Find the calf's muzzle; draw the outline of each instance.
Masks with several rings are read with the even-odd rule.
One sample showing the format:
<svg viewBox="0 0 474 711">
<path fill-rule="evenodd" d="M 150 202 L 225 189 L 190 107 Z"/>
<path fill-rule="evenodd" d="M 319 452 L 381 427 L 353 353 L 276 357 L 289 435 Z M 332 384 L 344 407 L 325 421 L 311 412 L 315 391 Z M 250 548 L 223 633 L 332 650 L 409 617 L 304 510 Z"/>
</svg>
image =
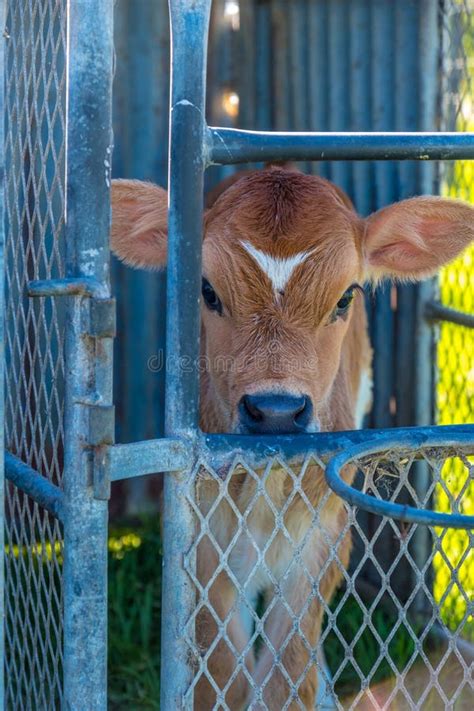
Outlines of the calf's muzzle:
<svg viewBox="0 0 474 711">
<path fill-rule="evenodd" d="M 240 428 L 243 433 L 254 434 L 293 434 L 306 432 L 312 418 L 313 410 L 311 399 L 306 395 L 296 395 L 282 392 L 276 393 L 261 393 L 244 395 L 241 399 L 239 405 L 239 412 Z"/>
</svg>

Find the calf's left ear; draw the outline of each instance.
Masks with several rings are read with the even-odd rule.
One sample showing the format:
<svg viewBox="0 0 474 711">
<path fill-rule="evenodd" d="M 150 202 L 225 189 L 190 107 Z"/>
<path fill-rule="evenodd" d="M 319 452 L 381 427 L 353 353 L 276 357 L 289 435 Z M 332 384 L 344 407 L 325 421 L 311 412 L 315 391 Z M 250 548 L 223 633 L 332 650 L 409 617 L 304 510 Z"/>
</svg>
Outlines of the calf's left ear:
<svg viewBox="0 0 474 711">
<path fill-rule="evenodd" d="M 474 207 L 461 201 L 436 197 L 418 197 L 405 200 L 380 210 L 367 218 L 364 222 L 363 251 L 365 259 L 368 278 L 376 281 L 384 277 L 388 277 L 411 280 L 417 280 L 433 275 L 442 265 L 451 261 L 474 240 Z"/>
<path fill-rule="evenodd" d="M 111 248 L 114 254 L 129 266 L 152 270 L 162 269 L 166 265 L 167 242 L 167 194 L 164 189 L 151 183 L 135 180 L 113 180 L 111 191 L 112 214 L 111 235 Z"/>
</svg>

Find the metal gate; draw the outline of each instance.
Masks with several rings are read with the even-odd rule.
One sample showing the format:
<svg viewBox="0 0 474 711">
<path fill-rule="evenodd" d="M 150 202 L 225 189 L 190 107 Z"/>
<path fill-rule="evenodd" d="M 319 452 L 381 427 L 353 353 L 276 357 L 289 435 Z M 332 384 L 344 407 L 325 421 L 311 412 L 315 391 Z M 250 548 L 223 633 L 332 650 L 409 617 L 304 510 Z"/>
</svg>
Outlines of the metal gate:
<svg viewBox="0 0 474 711">
<path fill-rule="evenodd" d="M 111 394 L 111 346 L 114 333 L 114 305 L 108 283 L 109 180 L 111 159 L 112 1 L 23 0 L 7 4 L 5 50 L 7 131 L 5 195 L 7 236 L 5 255 L 6 295 L 6 456 L 5 709 L 106 709 L 106 597 L 107 501 L 111 481 L 161 471 L 165 473 L 162 665 L 161 709 L 193 708 L 195 690 L 205 691 L 213 708 L 235 708 L 232 698 L 237 682 L 246 681 L 262 708 L 276 708 L 270 692 L 276 676 L 286 699 L 277 708 L 303 708 L 302 679 L 289 674 L 285 657 L 297 645 L 319 677 L 319 708 L 356 708 L 367 699 L 375 708 L 425 708 L 471 708 L 473 691 L 472 648 L 462 640 L 466 626 L 472 625 L 472 603 L 454 567 L 451 580 L 465 597 L 465 613 L 457 630 L 448 630 L 440 618 L 430 579 L 433 558 L 444 555 L 443 538 L 448 527 L 471 531 L 462 560 L 472 555 L 474 517 L 463 514 L 464 503 L 473 497 L 474 427 L 468 426 L 286 436 L 205 435 L 198 428 L 199 330 L 203 174 L 208 165 L 271 160 L 442 160 L 474 157 L 474 138 L 468 134 L 255 133 L 207 126 L 204 119 L 207 33 L 211 0 L 171 0 L 172 72 L 168 265 L 167 270 L 167 356 L 165 438 L 114 446 Z M 296 500 L 310 513 L 313 529 L 320 528 L 328 551 L 321 572 L 314 578 L 301 554 L 306 538 L 296 540 L 286 528 L 285 513 Z M 249 609 L 252 630 L 244 646 L 236 646 L 230 630 L 236 605 L 245 604 L 246 588 L 257 567 L 270 576 L 275 595 L 257 612 Z M 249 518 L 257 502 L 266 506 L 275 526 L 266 542 L 254 541 L 255 559 L 244 577 L 236 578 L 230 559 L 239 535 L 253 538 Z M 293 563 L 275 580 L 265 559 L 278 535 L 293 549 Z M 344 500 L 349 520 L 341 532 L 324 531 L 323 518 L 333 491 Z M 329 489 L 315 511 L 304 496 L 303 479 L 324 469 Z M 212 588 L 219 574 L 228 576 L 235 600 L 224 615 L 216 611 Z M 350 529 L 362 550 L 357 570 L 347 573 L 340 545 Z M 266 651 L 271 662 L 266 675 L 256 684 L 246 660 L 255 645 Z M 245 471 L 254 488 L 244 510 L 237 506 L 228 483 Z M 217 557 L 217 567 L 208 581 L 197 575 L 196 558 L 204 540 Z M 330 568 L 339 569 L 346 585 L 335 603 L 324 598 L 324 576 Z M 398 553 L 388 566 L 379 564 L 377 541 L 388 530 L 400 544 Z M 232 539 L 223 543 L 216 534 L 212 521 L 222 507 L 228 510 L 234 523 Z M 289 604 L 288 589 L 296 572 L 308 585 L 304 603 L 298 610 Z M 219 646 L 233 659 L 228 676 L 216 684 L 213 654 Z M 397 593 L 397 567 L 403 562 L 414 569 L 413 584 L 403 597 Z M 378 650 L 378 662 L 368 668 L 356 648 L 365 633 Z M 280 506 L 272 499 L 268 486 L 274 476 L 285 476 L 289 494 Z M 306 618 L 315 611 L 325 622 L 317 645 L 306 637 Z M 452 492 L 441 475 L 444 462 L 456 460 L 461 487 Z M 401 628 L 411 641 L 400 669 L 392 658 Z M 372 566 L 374 585 L 369 602 L 358 582 L 363 566 Z M 368 540 L 357 518 L 364 510 L 380 516 Z M 354 463 L 359 471 L 359 489 L 346 486 L 340 469 Z M 272 612 L 287 620 L 285 634 L 277 640 L 270 632 Z M 435 492 L 444 491 L 450 513 L 431 512 Z M 395 680 L 391 687 L 377 685 L 381 664 L 390 669 Z M 357 627 L 347 630 L 346 605 L 356 602 Z M 356 683 L 350 697 L 337 690 L 349 671 Z M 204 619 L 210 640 L 204 650 L 195 634 Z M 375 620 L 381 614 L 392 622 L 383 636 Z M 214 493 L 209 509 L 199 495 L 204 486 Z M 332 638 L 333 659 L 321 652 Z M 438 3 L 426 3 L 432 13 Z"/>
<path fill-rule="evenodd" d="M 106 642 L 107 498 L 99 475 L 104 446 L 112 443 L 111 367 L 114 306 L 109 294 L 109 200 L 111 151 L 112 5 L 108 0 L 89 1 L 23 0 L 1 4 L 4 32 L 2 44 L 5 54 L 6 164 L 5 193 L 7 238 L 5 253 L 6 308 L 5 327 L 6 388 L 5 411 L 7 487 L 5 501 L 6 536 L 5 641 L 6 686 L 2 709 L 106 708 Z"/>
</svg>

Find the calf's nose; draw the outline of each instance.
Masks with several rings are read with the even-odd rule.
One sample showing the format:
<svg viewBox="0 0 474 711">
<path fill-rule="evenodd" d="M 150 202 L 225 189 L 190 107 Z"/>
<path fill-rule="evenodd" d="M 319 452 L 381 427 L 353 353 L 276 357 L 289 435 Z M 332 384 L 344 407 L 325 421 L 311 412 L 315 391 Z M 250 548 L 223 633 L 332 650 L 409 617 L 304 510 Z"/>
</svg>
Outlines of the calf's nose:
<svg viewBox="0 0 474 711">
<path fill-rule="evenodd" d="M 298 396 L 286 393 L 260 393 L 249 395 L 245 395 L 240 399 L 239 408 L 240 425 L 243 431 L 252 434 L 285 434 L 300 433 L 305 431 L 311 419 L 313 410 L 311 399 L 305 395 Z"/>
</svg>

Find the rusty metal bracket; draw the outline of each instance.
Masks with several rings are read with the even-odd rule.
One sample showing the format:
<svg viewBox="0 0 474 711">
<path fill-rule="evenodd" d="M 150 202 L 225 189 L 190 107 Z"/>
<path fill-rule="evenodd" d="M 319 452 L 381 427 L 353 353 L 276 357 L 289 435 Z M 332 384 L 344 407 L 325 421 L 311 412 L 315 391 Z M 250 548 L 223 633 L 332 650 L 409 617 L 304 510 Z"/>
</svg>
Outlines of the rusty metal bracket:
<svg viewBox="0 0 474 711">
<path fill-rule="evenodd" d="M 99 447 L 105 445 L 110 445 L 114 444 L 114 419 L 115 409 L 113 405 L 106 405 L 92 404 L 87 406 L 89 413 L 89 423 L 88 444 L 94 447 Z"/>
<path fill-rule="evenodd" d="M 90 322 L 88 332 L 90 336 L 97 338 L 114 338 L 116 334 L 116 300 L 113 298 L 100 298 L 92 297 L 90 304 Z"/>
<path fill-rule="evenodd" d="M 67 296 L 103 297 L 108 295 L 104 286 L 96 279 L 92 277 L 69 277 L 61 279 L 41 280 L 34 280 L 27 283 L 27 292 L 30 297 Z"/>
</svg>

